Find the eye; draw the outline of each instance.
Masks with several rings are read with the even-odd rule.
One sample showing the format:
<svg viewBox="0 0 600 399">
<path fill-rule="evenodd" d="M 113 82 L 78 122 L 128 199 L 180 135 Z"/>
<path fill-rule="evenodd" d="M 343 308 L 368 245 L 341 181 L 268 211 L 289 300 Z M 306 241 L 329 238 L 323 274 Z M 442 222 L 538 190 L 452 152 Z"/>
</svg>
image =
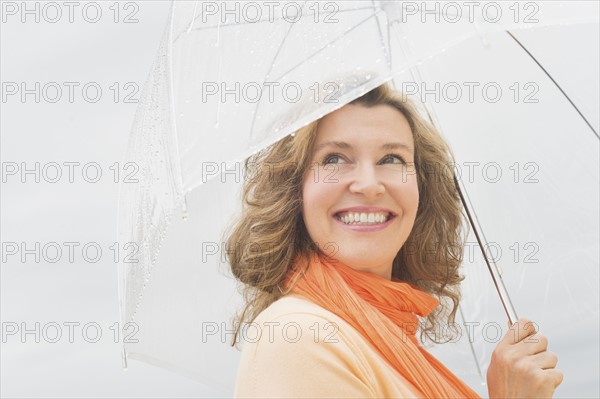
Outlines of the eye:
<svg viewBox="0 0 600 399">
<path fill-rule="evenodd" d="M 334 153 L 330 153 L 325 156 L 322 162 L 324 164 L 336 164 L 342 162 L 343 162 L 342 156 L 340 154 Z"/>
<path fill-rule="evenodd" d="M 388 154 L 382 159 L 382 163 L 397 163 L 404 164 L 406 163 L 403 157 L 397 154 L 395 154 L 391 153 L 393 154 Z M 385 162 L 387 161 L 392 161 L 390 162 Z M 400 161 L 398 162 L 393 162 L 395 161 Z"/>
</svg>

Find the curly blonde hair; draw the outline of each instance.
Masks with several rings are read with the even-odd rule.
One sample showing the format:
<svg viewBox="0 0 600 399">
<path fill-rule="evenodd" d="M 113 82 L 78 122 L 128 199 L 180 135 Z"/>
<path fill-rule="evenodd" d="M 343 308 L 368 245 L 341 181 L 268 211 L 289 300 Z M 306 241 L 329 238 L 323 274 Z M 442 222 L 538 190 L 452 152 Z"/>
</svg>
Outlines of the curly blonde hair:
<svg viewBox="0 0 600 399">
<path fill-rule="evenodd" d="M 230 227 L 225 239 L 227 248 L 236 248 L 226 253 L 232 273 L 243 285 L 243 296 L 246 304 L 242 312 L 234 317 L 235 332 L 231 345 L 235 344 L 243 323 L 250 323 L 273 302 L 286 294 L 283 290 L 285 280 L 297 254 L 306 256 L 319 250 L 310 238 L 302 217 L 302 184 L 305 173 L 308 173 L 319 120 L 317 120 L 245 160 L 246 172 L 261 167 L 254 177 L 246 180 L 243 189 L 243 205 L 241 217 Z M 367 107 L 387 104 L 402 113 L 409 123 L 413 135 L 419 198 L 418 210 L 412 231 L 393 261 L 392 276 L 415 286 L 437 297 L 442 304 L 428 316 L 421 328 L 421 338 L 427 337 L 435 342 L 441 342 L 439 331 L 447 322 L 451 332 L 458 332 L 454 321 L 460 298 L 459 284 L 463 278 L 458 271 L 463 258 L 464 239 L 462 208 L 451 170 L 453 157 L 449 147 L 433 125 L 420 116 L 410 101 L 384 83 L 350 103 Z M 451 339 L 445 330 L 445 340 Z"/>
</svg>

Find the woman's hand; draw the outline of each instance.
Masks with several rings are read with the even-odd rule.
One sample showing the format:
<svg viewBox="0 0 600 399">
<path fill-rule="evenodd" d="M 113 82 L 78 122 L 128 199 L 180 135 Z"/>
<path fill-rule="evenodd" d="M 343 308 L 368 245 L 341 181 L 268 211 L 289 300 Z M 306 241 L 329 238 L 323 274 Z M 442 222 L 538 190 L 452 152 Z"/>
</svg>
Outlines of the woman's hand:
<svg viewBox="0 0 600 399">
<path fill-rule="evenodd" d="M 546 337 L 536 332 L 534 325 L 528 319 L 520 319 L 512 325 L 507 333 L 498 344 L 492 354 L 491 362 L 487 372 L 488 392 L 490 398 L 551 398 L 563 379 L 562 371 L 555 369 L 558 359 L 557 355 L 546 350 L 548 343 Z"/>
</svg>

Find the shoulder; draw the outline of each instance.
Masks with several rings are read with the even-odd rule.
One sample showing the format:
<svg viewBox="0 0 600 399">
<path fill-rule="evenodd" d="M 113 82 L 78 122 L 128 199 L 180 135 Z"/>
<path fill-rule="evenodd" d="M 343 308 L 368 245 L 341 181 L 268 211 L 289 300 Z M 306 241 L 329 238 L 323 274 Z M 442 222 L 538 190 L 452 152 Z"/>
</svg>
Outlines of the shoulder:
<svg viewBox="0 0 600 399">
<path fill-rule="evenodd" d="M 298 296 L 289 295 L 279 299 L 259 314 L 255 320 L 244 328 L 241 337 L 243 346 L 250 346 L 249 350 L 265 352 L 284 351 L 288 355 L 296 355 L 304 357 L 330 354 L 334 353 L 340 357 L 347 355 L 355 356 L 352 339 L 348 334 L 352 335 L 352 328 L 340 317 L 308 300 Z M 311 354 L 311 350 L 318 351 Z"/>
<path fill-rule="evenodd" d="M 306 346 L 315 347 L 320 350 L 333 351 L 338 351 L 338 355 L 342 354 L 344 349 L 350 350 L 353 357 L 360 355 L 356 351 L 356 346 L 364 345 L 364 339 L 356 329 L 336 314 L 300 296 L 294 295 L 287 295 L 274 302 L 262 312 L 258 316 L 248 327 L 246 337 L 248 342 L 253 341 L 260 345 L 267 342 L 277 347 L 299 342 Z"/>
<path fill-rule="evenodd" d="M 259 314 L 253 323 L 262 324 L 276 322 L 287 322 L 303 326 L 313 326 L 314 322 L 323 325 L 326 323 L 343 325 L 339 327 L 346 327 L 347 323 L 342 320 L 339 316 L 302 297 L 294 295 L 287 295 L 274 302 L 267 308 Z"/>
<path fill-rule="evenodd" d="M 341 393 L 349 397 L 364 397 L 373 396 L 372 381 L 366 362 L 362 358 L 362 351 L 356 349 L 351 327 L 336 315 L 301 297 L 288 295 L 275 302 L 262 312 L 241 334 L 243 350 L 236 385 L 236 391 L 239 396 L 287 396 L 291 397 L 326 396 L 337 397 Z"/>
<path fill-rule="evenodd" d="M 258 318 L 262 318 L 288 314 L 289 313 L 299 313 L 316 314 L 331 317 L 337 317 L 335 314 L 323 308 L 309 300 L 297 295 L 291 294 L 282 297 L 275 301 L 260 314 Z"/>
</svg>

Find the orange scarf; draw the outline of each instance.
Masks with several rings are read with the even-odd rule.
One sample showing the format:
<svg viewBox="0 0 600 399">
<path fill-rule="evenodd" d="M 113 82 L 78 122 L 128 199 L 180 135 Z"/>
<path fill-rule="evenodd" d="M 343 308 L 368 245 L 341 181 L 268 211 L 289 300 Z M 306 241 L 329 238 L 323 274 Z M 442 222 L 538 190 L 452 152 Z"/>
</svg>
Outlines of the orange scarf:
<svg viewBox="0 0 600 399">
<path fill-rule="evenodd" d="M 480 398 L 480 396 L 419 345 L 415 335 L 418 319 L 415 315 L 426 316 L 439 304 L 437 299 L 395 278 L 391 281 L 370 273 L 357 271 L 340 263 L 313 254 L 305 274 L 300 270 L 304 258 L 298 256 L 293 270 L 286 281 L 286 287 L 293 286 L 290 292 L 300 295 L 337 315 L 347 322 L 365 337 L 383 356 L 391 365 L 427 398 Z"/>
</svg>

